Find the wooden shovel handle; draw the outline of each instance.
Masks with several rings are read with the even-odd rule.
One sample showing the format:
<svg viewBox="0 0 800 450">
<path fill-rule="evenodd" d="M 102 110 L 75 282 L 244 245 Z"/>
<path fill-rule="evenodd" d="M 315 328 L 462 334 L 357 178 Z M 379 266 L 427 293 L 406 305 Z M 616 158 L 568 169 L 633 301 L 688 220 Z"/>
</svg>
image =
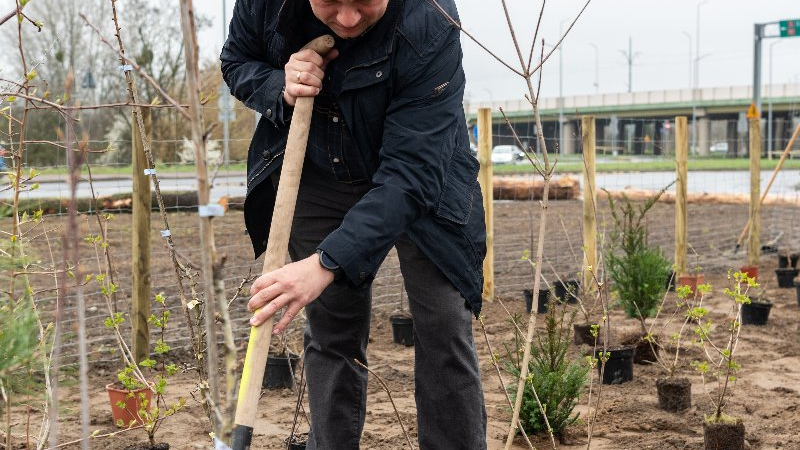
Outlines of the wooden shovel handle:
<svg viewBox="0 0 800 450">
<path fill-rule="evenodd" d="M 286 259 L 291 228 L 306 149 L 313 107 L 314 97 L 297 97 L 289 132 L 272 219 L 262 273 L 267 273 L 283 266 Z M 246 353 L 238 397 L 232 450 L 247 450 L 250 444 L 270 342 L 274 319 L 270 318 L 260 326 L 252 327 Z M 313 40 L 302 48 L 311 49 L 323 56 L 334 46 L 334 39 L 329 35 L 324 35 Z"/>
</svg>

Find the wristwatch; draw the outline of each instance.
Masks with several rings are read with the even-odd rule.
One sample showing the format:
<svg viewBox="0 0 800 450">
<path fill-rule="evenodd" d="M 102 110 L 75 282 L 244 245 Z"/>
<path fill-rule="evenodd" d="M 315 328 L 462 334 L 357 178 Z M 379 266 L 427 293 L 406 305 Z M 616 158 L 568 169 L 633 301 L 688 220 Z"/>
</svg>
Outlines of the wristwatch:
<svg viewBox="0 0 800 450">
<path fill-rule="evenodd" d="M 319 262 L 322 267 L 327 270 L 334 274 L 334 281 L 340 281 L 344 276 L 344 272 L 342 268 L 326 253 L 322 250 L 318 248 L 317 253 L 319 257 Z"/>
</svg>

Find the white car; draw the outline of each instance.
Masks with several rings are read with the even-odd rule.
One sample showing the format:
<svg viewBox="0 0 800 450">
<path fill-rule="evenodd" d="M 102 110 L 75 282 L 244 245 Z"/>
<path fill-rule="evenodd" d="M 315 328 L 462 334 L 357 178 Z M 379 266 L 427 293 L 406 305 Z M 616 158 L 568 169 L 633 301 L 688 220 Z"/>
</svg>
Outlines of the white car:
<svg viewBox="0 0 800 450">
<path fill-rule="evenodd" d="M 724 142 L 717 142 L 710 146 L 709 151 L 712 153 L 727 153 L 728 151 L 728 143 L 723 141 Z"/>
<path fill-rule="evenodd" d="M 522 162 L 525 158 L 524 154 L 521 149 L 514 145 L 498 145 L 493 148 L 491 158 L 492 164 L 516 164 Z"/>
</svg>

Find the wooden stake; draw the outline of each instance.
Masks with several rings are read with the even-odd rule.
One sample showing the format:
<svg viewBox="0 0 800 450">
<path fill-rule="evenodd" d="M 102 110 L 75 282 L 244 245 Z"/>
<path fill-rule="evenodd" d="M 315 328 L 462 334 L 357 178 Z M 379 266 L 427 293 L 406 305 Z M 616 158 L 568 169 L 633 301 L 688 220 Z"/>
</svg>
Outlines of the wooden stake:
<svg viewBox="0 0 800 450">
<path fill-rule="evenodd" d="M 493 172 L 491 160 L 492 144 L 492 123 L 491 108 L 479 108 L 478 113 L 478 158 L 480 165 L 480 171 L 478 177 L 482 192 L 486 226 L 486 255 L 483 265 L 483 273 L 484 279 L 482 299 L 490 302 L 494 301 L 494 284 L 493 229 L 494 218 L 493 211 Z"/>
<path fill-rule="evenodd" d="M 133 121 L 132 173 L 133 187 L 132 210 L 133 225 L 132 240 L 132 282 L 131 295 L 132 352 L 135 362 L 139 363 L 149 356 L 149 332 L 148 319 L 151 313 L 150 233 L 151 229 L 151 195 L 150 176 L 143 174 L 148 165 L 143 147 L 142 134 L 149 140 L 151 135 L 151 118 L 149 109 L 142 108 L 144 133 L 139 130 L 138 121 Z"/>
<path fill-rule="evenodd" d="M 686 256 L 688 240 L 687 194 L 688 178 L 688 132 L 687 119 L 684 115 L 675 118 L 675 137 L 676 147 L 675 151 L 676 165 L 676 175 L 677 179 L 676 186 L 675 215 L 675 242 L 674 269 L 676 277 L 686 272 L 687 261 Z"/>
<path fill-rule="evenodd" d="M 584 255 L 582 271 L 583 275 L 583 285 L 586 290 L 595 288 L 594 277 L 588 267 L 595 271 L 597 267 L 596 214 L 596 200 L 597 196 L 596 187 L 596 124 L 594 116 L 583 116 L 581 130 L 582 137 L 583 169 L 583 239 Z"/>
<path fill-rule="evenodd" d="M 750 199 L 749 216 L 750 230 L 748 242 L 748 265 L 757 266 L 760 258 L 760 211 L 761 207 L 760 192 L 760 163 L 762 146 L 761 143 L 761 127 L 759 118 L 750 118 L 749 123 L 750 180 Z"/>
</svg>

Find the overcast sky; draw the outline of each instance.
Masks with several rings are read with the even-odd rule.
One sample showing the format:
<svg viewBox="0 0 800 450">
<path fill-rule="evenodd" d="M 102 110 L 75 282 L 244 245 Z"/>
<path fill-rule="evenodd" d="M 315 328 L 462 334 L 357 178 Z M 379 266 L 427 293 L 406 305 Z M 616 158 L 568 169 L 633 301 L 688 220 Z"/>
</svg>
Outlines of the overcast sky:
<svg viewBox="0 0 800 450">
<path fill-rule="evenodd" d="M 632 42 L 632 87 L 634 91 L 690 88 L 690 62 L 696 58 L 698 14 L 699 9 L 699 87 L 709 87 L 753 84 L 753 46 L 754 24 L 800 18 L 800 0 L 766 0 L 756 1 L 734 0 L 593 0 L 565 40 L 563 46 L 563 92 L 565 96 L 582 94 L 624 92 L 628 91 L 628 41 Z M 462 35 L 467 79 L 466 96 L 473 101 L 519 99 L 526 90 L 524 82 Z M 499 0 L 456 0 L 464 28 L 509 63 L 518 65 Z M 770 77 L 770 47 L 773 55 L 772 83 L 800 83 L 800 37 L 765 40 L 763 44 L 762 79 L 766 85 Z M 576 0 L 549 0 L 546 6 L 540 37 L 551 43 L 557 42 L 560 28 L 566 29 L 585 2 Z M 204 58 L 217 59 L 222 42 L 223 0 L 193 0 L 198 12 L 214 18 L 214 26 L 200 35 L 201 52 Z M 507 0 L 518 35 L 527 56 L 540 5 L 540 0 Z M 545 66 L 542 87 L 542 97 L 557 97 L 559 93 L 559 60 L 557 52 Z M 228 20 L 235 0 L 224 0 L 228 11 L 225 16 Z"/>
</svg>

